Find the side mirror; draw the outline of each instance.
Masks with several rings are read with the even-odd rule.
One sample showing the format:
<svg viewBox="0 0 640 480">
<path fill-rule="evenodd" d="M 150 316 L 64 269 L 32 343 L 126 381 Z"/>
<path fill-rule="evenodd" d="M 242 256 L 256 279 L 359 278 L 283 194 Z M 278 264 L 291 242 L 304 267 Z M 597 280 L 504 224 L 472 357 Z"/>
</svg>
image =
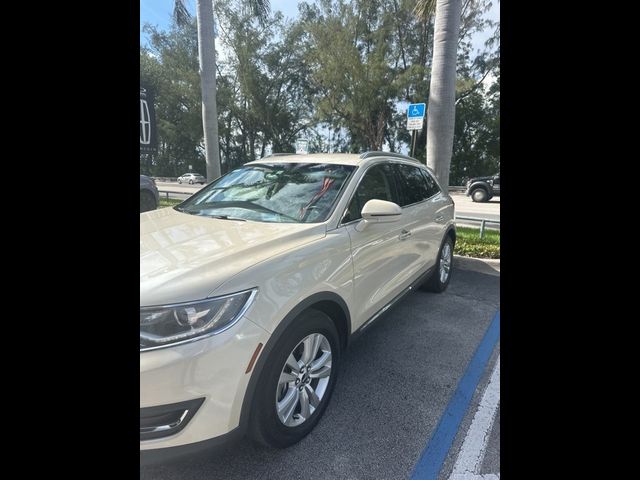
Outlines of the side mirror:
<svg viewBox="0 0 640 480">
<path fill-rule="evenodd" d="M 400 206 L 393 202 L 375 199 L 371 199 L 363 206 L 361 213 L 362 219 L 356 226 L 356 231 L 363 231 L 368 225 L 376 223 L 390 223 L 398 221 L 402 214 L 402 210 Z"/>
</svg>

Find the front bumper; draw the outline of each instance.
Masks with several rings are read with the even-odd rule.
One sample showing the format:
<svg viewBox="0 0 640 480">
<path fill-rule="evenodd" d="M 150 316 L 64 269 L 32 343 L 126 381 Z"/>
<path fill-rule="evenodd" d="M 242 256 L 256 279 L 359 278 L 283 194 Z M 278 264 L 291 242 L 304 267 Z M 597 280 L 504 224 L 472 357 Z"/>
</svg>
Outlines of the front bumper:
<svg viewBox="0 0 640 480">
<path fill-rule="evenodd" d="M 165 449 L 177 447 L 176 453 L 195 451 L 205 444 L 212 445 L 220 443 L 234 431 L 239 431 L 241 409 L 250 375 L 245 371 L 259 343 L 266 344 L 269 333 L 245 317 L 233 326 L 220 334 L 182 345 L 140 353 L 141 462 L 145 459 L 152 461 L 154 457 L 165 459 L 169 456 Z M 160 426 L 170 426 L 157 434 L 149 436 L 149 432 Z M 151 450 L 159 450 L 154 455 Z"/>
</svg>

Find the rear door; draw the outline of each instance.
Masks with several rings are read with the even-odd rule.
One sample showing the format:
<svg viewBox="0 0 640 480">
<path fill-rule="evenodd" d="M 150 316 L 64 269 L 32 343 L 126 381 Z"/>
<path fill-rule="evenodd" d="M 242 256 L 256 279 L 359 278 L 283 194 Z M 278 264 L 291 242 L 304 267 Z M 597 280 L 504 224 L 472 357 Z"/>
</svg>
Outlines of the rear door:
<svg viewBox="0 0 640 480">
<path fill-rule="evenodd" d="M 435 265 L 442 237 L 444 233 L 444 217 L 439 211 L 443 204 L 437 199 L 441 197 L 438 186 L 424 169 L 417 166 L 401 163 L 395 165 L 398 176 L 398 182 L 401 186 L 401 203 L 406 229 L 410 234 L 410 244 L 415 260 L 411 267 L 412 277 L 416 278 L 430 267 Z"/>
</svg>

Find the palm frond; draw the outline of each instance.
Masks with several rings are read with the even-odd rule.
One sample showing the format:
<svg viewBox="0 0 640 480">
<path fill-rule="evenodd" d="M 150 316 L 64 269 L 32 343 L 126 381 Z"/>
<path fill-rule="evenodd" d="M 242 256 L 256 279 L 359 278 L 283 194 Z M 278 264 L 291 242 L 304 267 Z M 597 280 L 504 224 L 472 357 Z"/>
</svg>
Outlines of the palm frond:
<svg viewBox="0 0 640 480">
<path fill-rule="evenodd" d="M 173 19 L 177 27 L 183 27 L 191 23 L 192 17 L 187 8 L 183 0 L 175 0 L 174 5 L 173 15 Z"/>
<path fill-rule="evenodd" d="M 270 11 L 270 0 L 248 0 L 247 2 L 255 18 L 256 18 L 263 26 L 269 15 Z"/>
<path fill-rule="evenodd" d="M 437 0 L 417 0 L 415 6 L 413 10 L 413 14 L 419 19 L 426 22 L 430 17 L 434 15 L 436 7 Z"/>
</svg>

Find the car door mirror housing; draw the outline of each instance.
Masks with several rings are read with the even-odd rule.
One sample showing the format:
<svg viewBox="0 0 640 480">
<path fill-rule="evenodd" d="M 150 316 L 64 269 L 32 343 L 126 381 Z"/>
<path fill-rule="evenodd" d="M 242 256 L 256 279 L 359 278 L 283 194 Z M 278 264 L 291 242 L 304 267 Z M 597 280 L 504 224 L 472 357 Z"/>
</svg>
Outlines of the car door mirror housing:
<svg viewBox="0 0 640 480">
<path fill-rule="evenodd" d="M 389 223 L 398 221 L 402 214 L 402 209 L 397 203 L 376 199 L 371 199 L 363 206 L 361 213 L 362 219 L 355 229 L 362 232 L 368 225 L 378 223 Z"/>
</svg>

